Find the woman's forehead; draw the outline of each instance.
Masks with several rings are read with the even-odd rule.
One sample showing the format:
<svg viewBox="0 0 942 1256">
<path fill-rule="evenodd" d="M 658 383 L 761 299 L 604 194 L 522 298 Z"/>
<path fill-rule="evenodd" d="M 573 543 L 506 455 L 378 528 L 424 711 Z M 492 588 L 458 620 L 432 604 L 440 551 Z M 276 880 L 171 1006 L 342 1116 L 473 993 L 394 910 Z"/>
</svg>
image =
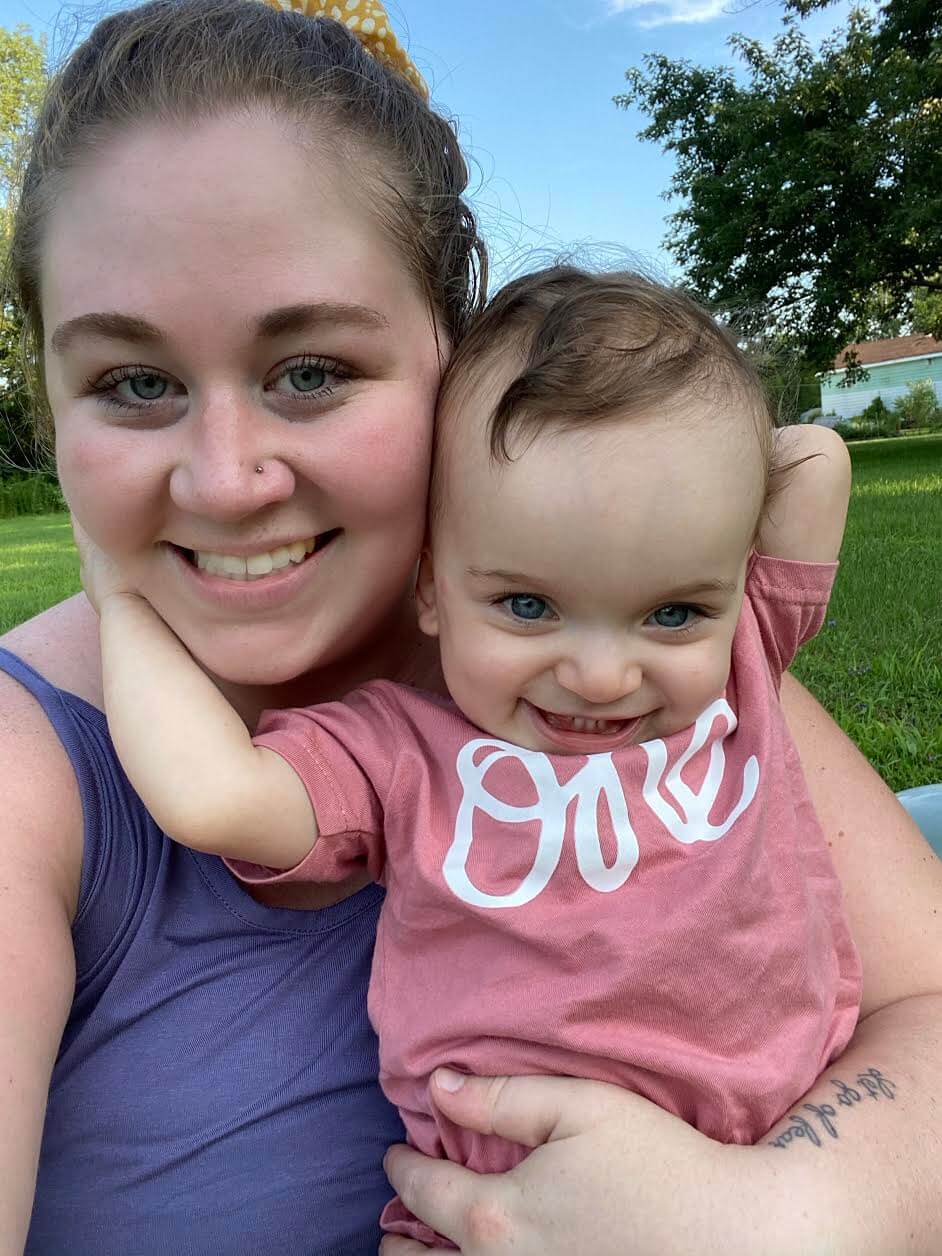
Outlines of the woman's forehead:
<svg viewBox="0 0 942 1256">
<path fill-rule="evenodd" d="M 402 315 L 411 295 L 420 311 L 423 303 L 404 261 L 383 232 L 365 194 L 365 181 L 315 136 L 300 137 L 297 124 L 266 112 L 233 114 L 183 126 L 157 123 L 111 137 L 75 170 L 52 208 L 43 241 L 43 299 L 45 320 L 74 317 L 90 309 L 129 309 L 147 318 L 175 301 L 208 308 L 226 299 L 272 309 L 310 299 L 340 300 Z"/>
</svg>

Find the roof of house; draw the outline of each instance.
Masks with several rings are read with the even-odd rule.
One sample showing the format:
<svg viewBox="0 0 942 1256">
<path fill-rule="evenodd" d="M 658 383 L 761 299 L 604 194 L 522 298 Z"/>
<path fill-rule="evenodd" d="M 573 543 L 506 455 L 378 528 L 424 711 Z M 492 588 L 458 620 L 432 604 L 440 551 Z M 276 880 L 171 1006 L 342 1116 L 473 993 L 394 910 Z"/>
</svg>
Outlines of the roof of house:
<svg viewBox="0 0 942 1256">
<path fill-rule="evenodd" d="M 835 358 L 832 369 L 842 369 L 845 364 L 845 356 L 853 350 L 861 367 L 901 359 L 926 356 L 932 354 L 942 353 L 942 342 L 929 335 L 920 334 L 862 342 L 850 345 Z"/>
</svg>

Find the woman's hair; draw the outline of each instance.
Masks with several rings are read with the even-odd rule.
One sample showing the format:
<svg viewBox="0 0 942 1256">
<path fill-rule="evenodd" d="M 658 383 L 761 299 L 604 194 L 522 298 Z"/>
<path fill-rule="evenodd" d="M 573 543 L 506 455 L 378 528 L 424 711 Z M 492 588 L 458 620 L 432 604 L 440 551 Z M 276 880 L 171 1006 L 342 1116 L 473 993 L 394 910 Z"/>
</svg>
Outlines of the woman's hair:
<svg viewBox="0 0 942 1256">
<path fill-rule="evenodd" d="M 753 418 L 767 468 L 770 456 L 772 423 L 764 389 L 755 367 L 726 328 L 686 293 L 629 271 L 592 273 L 569 266 L 556 266 L 513 280 L 492 299 L 453 355 L 442 386 L 439 405 L 445 416 L 466 396 L 497 372 L 506 382 L 489 416 L 486 433 L 492 457 L 499 462 L 511 458 L 510 443 L 533 438 L 545 426 L 577 428 L 612 419 L 623 420 L 674 403 L 703 402 L 720 412 L 731 400 Z"/>
<path fill-rule="evenodd" d="M 42 238 L 46 216 L 69 174 L 115 134 L 146 122 L 183 123 L 261 104 L 301 123 L 316 122 L 318 142 L 328 141 L 342 158 L 343 169 L 362 182 L 362 193 L 427 300 L 437 330 L 456 344 L 483 301 L 488 262 L 472 211 L 463 198 L 469 174 L 452 125 L 431 109 L 407 80 L 372 57 L 350 31 L 333 20 L 273 9 L 253 0 L 154 0 L 142 7 L 123 11 L 102 20 L 52 79 L 36 125 L 15 216 L 10 253 L 11 294 L 24 316 L 24 364 L 40 420 L 49 422 L 42 375 L 42 318 L 39 299 Z"/>
</svg>

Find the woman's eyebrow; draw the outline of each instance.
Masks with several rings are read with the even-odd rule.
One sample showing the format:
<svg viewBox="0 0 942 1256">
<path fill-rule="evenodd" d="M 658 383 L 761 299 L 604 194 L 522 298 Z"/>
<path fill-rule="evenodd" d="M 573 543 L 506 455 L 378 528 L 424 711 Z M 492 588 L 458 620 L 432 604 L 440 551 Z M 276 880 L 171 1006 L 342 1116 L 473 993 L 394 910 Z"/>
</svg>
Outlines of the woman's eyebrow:
<svg viewBox="0 0 942 1256">
<path fill-rule="evenodd" d="M 164 339 L 160 330 L 153 324 L 141 318 L 116 312 L 96 312 L 82 315 L 66 321 L 58 326 L 52 335 L 50 342 L 51 351 L 58 354 L 65 352 L 79 337 L 88 336 L 127 341 L 142 344 L 154 344 Z"/>
<path fill-rule="evenodd" d="M 271 339 L 282 335 L 302 332 L 326 325 L 343 325 L 379 330 L 389 328 L 388 319 L 378 311 L 367 306 L 341 302 L 320 302 L 316 303 L 300 303 L 274 309 L 259 318 L 255 325 L 256 335 L 262 339 Z M 163 334 L 157 326 L 140 317 L 110 311 L 83 314 L 60 324 L 55 330 L 50 341 L 51 350 L 58 355 L 67 351 L 77 339 L 86 336 L 125 341 L 137 344 L 157 344 L 164 340 Z"/>
<path fill-rule="evenodd" d="M 339 302 L 316 302 L 295 304 L 275 309 L 261 317 L 255 325 L 259 338 L 272 338 L 282 335 L 302 332 L 329 324 L 359 327 L 369 330 L 382 330 L 389 327 L 388 319 L 377 310 L 360 304 Z"/>
</svg>

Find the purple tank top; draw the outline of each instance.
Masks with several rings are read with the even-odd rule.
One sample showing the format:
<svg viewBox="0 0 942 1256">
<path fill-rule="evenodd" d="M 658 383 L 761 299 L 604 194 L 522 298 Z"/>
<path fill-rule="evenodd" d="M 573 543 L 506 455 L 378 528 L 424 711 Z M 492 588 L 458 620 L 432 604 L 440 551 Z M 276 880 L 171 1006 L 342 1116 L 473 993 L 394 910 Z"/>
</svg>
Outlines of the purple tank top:
<svg viewBox="0 0 942 1256">
<path fill-rule="evenodd" d="M 391 1194 L 380 1162 L 386 1147 L 404 1136 L 397 1116 L 378 1090 L 376 1042 L 366 1016 L 366 989 L 382 892 L 373 885 L 335 906 L 307 913 L 261 906 L 242 890 L 217 859 L 180 848 L 159 831 L 121 772 L 101 711 L 49 683 L 10 653 L 0 649 L 0 668 L 22 683 L 40 702 L 73 764 L 84 810 L 85 844 L 79 905 L 73 929 L 77 968 L 76 994 L 52 1077 L 33 1215 L 26 1250 L 28 1256 L 342 1256 L 374 1256 L 379 1241 L 378 1214 Z"/>
</svg>

